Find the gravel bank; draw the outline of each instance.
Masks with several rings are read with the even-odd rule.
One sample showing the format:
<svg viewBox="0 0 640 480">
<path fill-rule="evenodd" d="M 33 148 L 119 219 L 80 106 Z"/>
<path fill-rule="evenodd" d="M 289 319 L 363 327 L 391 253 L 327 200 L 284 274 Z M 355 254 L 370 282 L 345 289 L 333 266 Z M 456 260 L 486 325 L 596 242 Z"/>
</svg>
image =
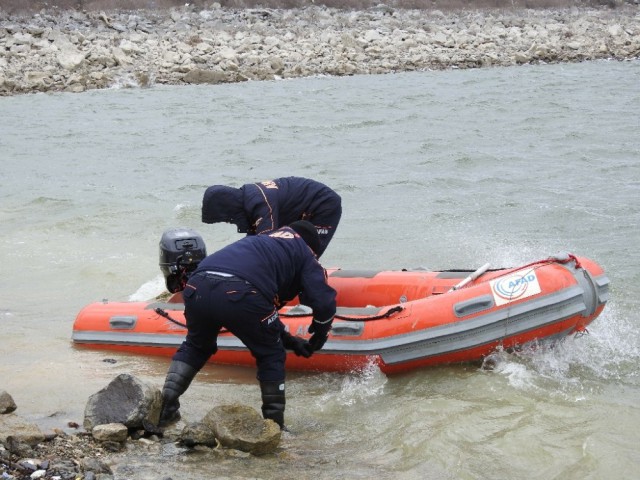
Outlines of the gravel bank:
<svg viewBox="0 0 640 480">
<path fill-rule="evenodd" d="M 0 10 L 0 95 L 53 91 L 76 92 L 118 86 L 144 87 L 155 84 L 220 83 L 325 75 L 379 74 L 432 69 L 469 68 L 544 63 L 575 62 L 599 59 L 632 60 L 640 56 L 640 5 L 627 5 L 614 9 L 573 8 L 553 10 L 472 10 L 443 12 L 438 10 L 401 10 L 382 5 L 362 11 L 314 7 L 298 9 L 229 9 L 215 5 L 206 9 L 189 7 L 160 11 L 44 11 L 28 16 L 12 16 Z"/>
</svg>

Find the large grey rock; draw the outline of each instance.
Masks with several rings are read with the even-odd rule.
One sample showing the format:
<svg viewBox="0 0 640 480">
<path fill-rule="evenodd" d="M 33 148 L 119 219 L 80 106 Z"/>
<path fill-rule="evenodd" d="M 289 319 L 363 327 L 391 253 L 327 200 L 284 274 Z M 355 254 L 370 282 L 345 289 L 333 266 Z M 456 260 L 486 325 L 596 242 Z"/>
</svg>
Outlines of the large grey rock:
<svg viewBox="0 0 640 480">
<path fill-rule="evenodd" d="M 207 413 L 202 422 L 212 430 L 215 437 L 222 446 L 260 455 L 273 452 L 279 444 L 281 437 L 281 431 L 279 426 L 271 420 L 264 420 L 256 410 L 246 405 L 234 404 L 215 407 Z"/>
<path fill-rule="evenodd" d="M 57 57 L 57 61 L 59 65 L 62 69 L 67 71 L 72 72 L 78 69 L 83 64 L 85 60 L 86 54 L 78 51 L 74 47 L 69 47 L 59 51 Z"/>
<path fill-rule="evenodd" d="M 148 422 L 155 425 L 159 422 L 162 399 L 161 392 L 157 387 L 149 385 L 133 376 L 128 374 L 121 374 L 112 381 L 108 386 L 89 397 L 85 410 L 84 427 L 88 432 L 98 425 L 120 423 L 129 428 L 144 428 L 143 423 Z"/>
<path fill-rule="evenodd" d="M 0 414 L 5 414 L 10 413 L 16 410 L 17 406 L 9 393 L 5 391 L 0 391 Z M 0 80 L 0 84 L 2 83 Z"/>
</svg>

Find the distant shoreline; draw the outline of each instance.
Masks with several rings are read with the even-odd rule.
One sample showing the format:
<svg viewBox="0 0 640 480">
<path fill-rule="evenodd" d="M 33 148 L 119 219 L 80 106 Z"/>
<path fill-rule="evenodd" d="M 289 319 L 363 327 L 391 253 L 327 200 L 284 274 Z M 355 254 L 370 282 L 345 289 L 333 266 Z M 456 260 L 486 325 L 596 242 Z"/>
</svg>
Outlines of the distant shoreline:
<svg viewBox="0 0 640 480">
<path fill-rule="evenodd" d="M 49 9 L 30 15 L 10 15 L 0 10 L 0 96 L 42 92 L 80 92 L 122 85 L 134 88 L 163 84 L 214 84 L 326 75 L 338 76 L 531 64 L 577 62 L 601 59 L 629 60 L 640 58 L 640 5 L 624 5 L 616 9 L 600 8 L 450 10 L 404 10 L 381 5 L 363 10 L 342 10 L 315 6 L 296 9 L 197 7 L 192 5 L 165 10 L 91 11 Z"/>
</svg>

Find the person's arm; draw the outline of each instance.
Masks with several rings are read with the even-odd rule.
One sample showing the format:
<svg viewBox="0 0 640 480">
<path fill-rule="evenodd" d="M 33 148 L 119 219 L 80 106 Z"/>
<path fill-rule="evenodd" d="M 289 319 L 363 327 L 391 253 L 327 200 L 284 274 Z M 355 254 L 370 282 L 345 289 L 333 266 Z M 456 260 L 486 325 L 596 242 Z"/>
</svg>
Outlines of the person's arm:
<svg viewBox="0 0 640 480">
<path fill-rule="evenodd" d="M 324 345 L 328 337 L 336 311 L 336 291 L 328 284 L 325 270 L 315 258 L 310 255 L 305 263 L 302 273 L 302 291 L 300 295 L 300 302 L 312 308 L 313 314 L 313 318 L 308 331 L 313 334 L 309 341 L 314 351 L 320 350 Z"/>
</svg>

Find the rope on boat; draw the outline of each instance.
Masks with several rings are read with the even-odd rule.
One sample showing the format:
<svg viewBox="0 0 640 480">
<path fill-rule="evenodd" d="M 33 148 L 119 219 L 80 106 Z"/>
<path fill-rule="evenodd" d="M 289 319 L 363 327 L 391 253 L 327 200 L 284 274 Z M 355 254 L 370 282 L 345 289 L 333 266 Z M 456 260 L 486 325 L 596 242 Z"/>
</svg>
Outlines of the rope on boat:
<svg viewBox="0 0 640 480">
<path fill-rule="evenodd" d="M 545 259 L 532 262 L 523 266 L 516 267 L 512 270 L 523 270 L 529 267 L 537 265 L 553 263 L 566 264 L 572 261 L 575 263 L 575 269 L 582 269 L 582 266 L 576 256 L 570 253 L 566 253 L 564 257 L 560 257 L 559 255 L 549 257 Z"/>
<path fill-rule="evenodd" d="M 365 317 L 349 317 L 341 315 L 335 315 L 335 318 L 342 320 L 351 321 L 370 321 L 383 319 L 387 318 L 396 313 L 400 312 L 405 309 L 401 306 L 397 306 L 390 309 L 383 314 L 373 316 Z"/>
<path fill-rule="evenodd" d="M 383 314 L 366 317 L 349 317 L 341 315 L 335 315 L 334 318 L 347 321 L 369 321 L 378 320 L 390 317 L 390 316 L 403 310 L 404 308 L 400 306 L 397 306 L 390 309 Z M 158 314 L 175 324 L 186 329 L 187 325 L 171 317 L 169 313 L 161 308 L 158 307 L 153 310 Z M 290 314 L 286 313 L 280 313 L 281 316 L 286 317 L 300 317 L 309 316 L 309 313 Z M 221 333 L 227 330 L 225 328 L 221 329 Z"/>
<path fill-rule="evenodd" d="M 187 325 L 171 317 L 168 312 L 167 312 L 161 308 L 158 307 L 153 310 L 159 315 L 165 318 L 175 324 L 187 329 Z M 224 333 L 229 331 L 224 327 L 220 329 L 220 333 Z"/>
<path fill-rule="evenodd" d="M 168 312 L 167 312 L 161 308 L 157 307 L 154 311 L 159 315 L 165 318 L 175 324 L 180 326 L 184 328 L 188 328 L 186 324 L 174 319 L 170 316 Z"/>
<path fill-rule="evenodd" d="M 383 314 L 366 317 L 357 317 L 345 316 L 336 314 L 334 317 L 336 319 L 348 321 L 370 321 L 384 319 L 389 317 L 394 314 L 402 311 L 405 308 L 401 306 L 398 306 L 391 308 L 384 313 Z M 310 316 L 310 314 L 305 312 L 299 313 L 280 313 L 281 316 L 286 317 L 301 317 Z"/>
<path fill-rule="evenodd" d="M 520 267 L 515 267 L 503 275 L 507 275 L 512 272 L 522 270 L 529 268 L 536 270 L 541 267 L 552 263 L 566 264 L 573 261 L 576 270 L 583 268 L 580 262 L 576 256 L 567 252 L 567 253 L 555 255 L 541 260 L 535 261 Z M 500 346 L 502 346 L 503 339 L 507 337 L 509 333 L 510 319 L 510 313 L 506 317 L 504 335 L 500 340 Z M 577 338 L 582 335 L 589 334 L 589 333 L 585 326 L 584 330 L 577 330 L 575 336 Z"/>
</svg>

